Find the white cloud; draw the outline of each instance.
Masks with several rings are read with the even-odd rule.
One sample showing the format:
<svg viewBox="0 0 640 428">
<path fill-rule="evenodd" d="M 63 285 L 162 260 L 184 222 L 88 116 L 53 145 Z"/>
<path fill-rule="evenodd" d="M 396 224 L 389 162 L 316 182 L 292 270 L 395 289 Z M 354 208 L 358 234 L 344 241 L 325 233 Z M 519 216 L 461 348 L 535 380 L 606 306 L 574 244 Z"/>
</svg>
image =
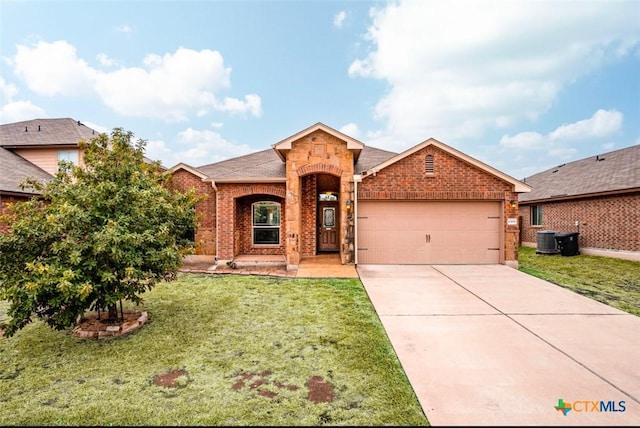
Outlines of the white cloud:
<svg viewBox="0 0 640 428">
<path fill-rule="evenodd" d="M 360 130 L 357 124 L 355 123 L 349 123 L 339 128 L 340 132 L 353 138 L 358 139 L 360 138 Z"/>
<path fill-rule="evenodd" d="M 33 46 L 18 45 L 16 54 L 11 61 L 16 75 L 22 79 L 30 90 L 40 95 L 53 96 L 57 95 L 76 96 L 92 92 L 95 79 L 98 73 L 83 60 L 77 57 L 76 48 L 65 41 L 47 42 L 39 41 Z"/>
<path fill-rule="evenodd" d="M 177 143 L 171 146 L 162 140 L 152 140 L 148 141 L 146 149 L 146 156 L 154 160 L 160 160 L 164 166 L 170 167 L 182 162 L 196 167 L 253 152 L 256 151 L 247 145 L 243 145 L 236 144 L 223 138 L 220 133 L 209 130 L 197 130 L 188 128 L 178 133 L 177 138 Z"/>
<path fill-rule="evenodd" d="M 8 83 L 0 76 L 0 93 L 2 96 L 2 103 L 0 109 L 0 123 L 11 123 L 31 119 L 35 117 L 46 117 L 44 110 L 29 101 L 15 100 L 14 99 L 18 93 L 18 89 L 14 84 Z"/>
<path fill-rule="evenodd" d="M 186 120 L 190 114 L 205 115 L 212 110 L 237 114 L 248 114 L 258 117 L 262 114 L 261 99 L 257 94 L 248 94 L 242 99 L 225 96 L 220 99 L 219 93 L 229 89 L 231 68 L 225 66 L 223 57 L 219 52 L 206 49 L 199 51 L 183 48 L 163 55 L 151 54 L 144 58 L 141 67 L 123 67 L 107 72 L 93 68 L 85 61 L 77 56 L 76 49 L 66 41 L 46 42 L 41 41 L 33 46 L 18 45 L 16 54 L 10 61 L 16 73 L 32 91 L 40 95 L 86 96 L 91 95 L 98 96 L 104 104 L 120 114 L 129 116 L 159 118 L 170 121 Z M 98 60 L 102 66 L 115 63 L 104 54 L 100 54 Z"/>
<path fill-rule="evenodd" d="M 105 67 L 111 67 L 117 65 L 117 61 L 111 58 L 107 55 L 103 53 L 101 53 L 96 56 L 96 58 L 100 65 L 104 66 Z"/>
<path fill-rule="evenodd" d="M 10 123 L 33 119 L 35 117 L 41 118 L 46 117 L 45 111 L 41 108 L 28 101 L 15 101 L 3 105 L 0 109 L 0 123 Z"/>
<path fill-rule="evenodd" d="M 99 133 L 111 132 L 111 129 L 108 128 L 104 126 L 96 124 L 92 122 L 83 120 L 82 122 L 83 124 Z"/>
<path fill-rule="evenodd" d="M 515 149 L 538 149 L 544 146 L 549 139 L 537 132 L 528 131 L 519 133 L 513 136 L 505 135 L 501 138 L 500 143 L 502 146 Z"/>
<path fill-rule="evenodd" d="M 127 25 L 123 25 L 115 27 L 115 31 L 121 33 L 128 34 L 132 33 L 133 30 L 131 26 Z"/>
<path fill-rule="evenodd" d="M 535 132 L 528 131 L 519 133 L 513 136 L 505 135 L 500 139 L 500 145 L 506 148 L 525 150 L 547 150 L 558 149 L 559 144 L 575 141 L 582 142 L 599 138 L 611 137 L 620 131 L 622 127 L 623 117 L 623 113 L 613 110 L 604 110 L 600 109 L 593 114 L 591 118 L 582 120 L 571 124 L 564 124 L 560 126 L 553 131 L 545 135 Z"/>
<path fill-rule="evenodd" d="M 621 129 L 623 114 L 617 111 L 608 111 L 600 109 L 589 119 L 582 120 L 573 124 L 563 125 L 558 128 L 550 134 L 551 140 L 578 140 L 587 138 L 602 137 L 607 137 L 617 132 Z"/>
<path fill-rule="evenodd" d="M 2 96 L 3 103 L 7 102 L 13 99 L 16 94 L 17 96 L 18 90 L 14 84 L 6 82 L 2 76 L 0 76 L 0 92 Z"/>
<path fill-rule="evenodd" d="M 374 108 L 374 117 L 384 123 L 374 144 L 398 149 L 407 147 L 432 136 L 446 141 L 480 137 L 488 130 L 516 124 L 524 120 L 534 120 L 549 109 L 562 89 L 585 73 L 637 50 L 640 39 L 640 28 L 637 24 L 637 4 L 633 2 L 543 2 L 535 1 L 501 2 L 452 0 L 447 2 L 421 1 L 400 1 L 371 9 L 370 14 L 372 22 L 365 36 L 370 48 L 368 55 L 353 60 L 348 70 L 350 76 L 386 80 L 391 88 Z"/>
<path fill-rule="evenodd" d="M 340 28 L 342 27 L 347 16 L 347 12 L 343 10 L 339 12 L 334 16 L 333 24 L 335 27 Z"/>
</svg>

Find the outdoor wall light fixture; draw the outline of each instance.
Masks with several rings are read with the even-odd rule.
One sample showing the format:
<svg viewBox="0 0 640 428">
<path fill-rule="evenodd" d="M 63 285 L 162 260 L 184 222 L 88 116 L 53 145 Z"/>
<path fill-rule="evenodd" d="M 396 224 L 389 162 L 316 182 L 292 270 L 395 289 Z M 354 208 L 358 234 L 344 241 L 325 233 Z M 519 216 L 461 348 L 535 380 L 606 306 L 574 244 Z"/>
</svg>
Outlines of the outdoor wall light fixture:
<svg viewBox="0 0 640 428">
<path fill-rule="evenodd" d="M 352 202 L 351 200 L 347 200 L 345 203 L 346 209 L 349 210 L 350 210 L 352 206 Z"/>
<path fill-rule="evenodd" d="M 513 199 L 512 199 L 509 201 L 511 208 L 515 209 L 516 207 L 516 201 Z"/>
</svg>

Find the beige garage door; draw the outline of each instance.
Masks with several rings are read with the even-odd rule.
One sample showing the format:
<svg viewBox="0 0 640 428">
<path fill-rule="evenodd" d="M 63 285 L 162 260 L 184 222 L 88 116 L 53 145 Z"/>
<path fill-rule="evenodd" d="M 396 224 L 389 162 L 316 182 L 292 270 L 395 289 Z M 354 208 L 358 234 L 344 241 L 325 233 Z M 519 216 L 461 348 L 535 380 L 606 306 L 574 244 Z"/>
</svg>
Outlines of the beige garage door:
<svg viewBox="0 0 640 428">
<path fill-rule="evenodd" d="M 492 264 L 500 262 L 501 203 L 497 202 L 421 202 L 387 201 L 359 201 L 357 215 L 358 263 L 365 264 Z"/>
</svg>

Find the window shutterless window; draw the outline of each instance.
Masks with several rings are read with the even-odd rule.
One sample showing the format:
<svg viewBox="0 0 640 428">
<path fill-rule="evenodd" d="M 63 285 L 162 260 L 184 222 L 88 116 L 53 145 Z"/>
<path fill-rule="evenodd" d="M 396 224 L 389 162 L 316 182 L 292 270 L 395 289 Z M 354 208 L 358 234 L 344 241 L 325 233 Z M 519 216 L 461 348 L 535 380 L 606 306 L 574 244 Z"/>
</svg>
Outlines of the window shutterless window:
<svg viewBox="0 0 640 428">
<path fill-rule="evenodd" d="M 78 150 L 72 150 L 74 149 L 70 150 L 59 150 L 57 154 L 57 162 L 64 161 L 70 162 L 77 166 L 79 157 L 78 154 Z"/>
<path fill-rule="evenodd" d="M 531 209 L 530 215 L 531 213 L 531 225 L 536 226 L 540 226 L 543 224 L 542 221 L 542 206 L 540 205 L 533 205 L 529 208 Z"/>
<path fill-rule="evenodd" d="M 253 245 L 280 245 L 280 218 L 281 210 L 280 203 L 267 201 L 252 203 L 252 223 Z"/>
</svg>

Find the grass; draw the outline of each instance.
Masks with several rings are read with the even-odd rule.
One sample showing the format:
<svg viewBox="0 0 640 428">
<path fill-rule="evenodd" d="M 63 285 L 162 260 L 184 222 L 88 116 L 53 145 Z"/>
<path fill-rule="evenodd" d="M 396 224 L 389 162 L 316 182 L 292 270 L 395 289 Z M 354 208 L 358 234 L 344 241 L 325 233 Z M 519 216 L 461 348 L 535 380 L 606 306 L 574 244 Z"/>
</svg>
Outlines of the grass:
<svg viewBox="0 0 640 428">
<path fill-rule="evenodd" d="M 127 336 L 104 340 L 81 340 L 67 332 L 54 331 L 40 322 L 33 323 L 10 338 L 0 339 L 0 425 L 368 425 L 429 425 L 427 420 L 359 280 L 295 279 L 265 277 L 180 274 L 177 281 L 161 284 L 144 296 L 149 320 L 142 328 Z M 313 403 L 308 398 L 308 381 L 318 375 L 333 386 L 333 402 Z M 176 388 L 163 388 L 152 383 L 155 375 L 175 369 L 184 370 Z M 251 374 L 244 387 L 236 387 Z M 0 309 L 0 317 L 4 316 L 6 303 Z M 260 394 L 276 394 L 272 399 Z"/>
<path fill-rule="evenodd" d="M 585 255 L 571 256 L 536 254 L 536 248 L 520 247 L 519 252 L 519 270 L 548 281 L 588 297 L 634 315 L 640 316 L 640 262 L 606 257 Z"/>
</svg>

